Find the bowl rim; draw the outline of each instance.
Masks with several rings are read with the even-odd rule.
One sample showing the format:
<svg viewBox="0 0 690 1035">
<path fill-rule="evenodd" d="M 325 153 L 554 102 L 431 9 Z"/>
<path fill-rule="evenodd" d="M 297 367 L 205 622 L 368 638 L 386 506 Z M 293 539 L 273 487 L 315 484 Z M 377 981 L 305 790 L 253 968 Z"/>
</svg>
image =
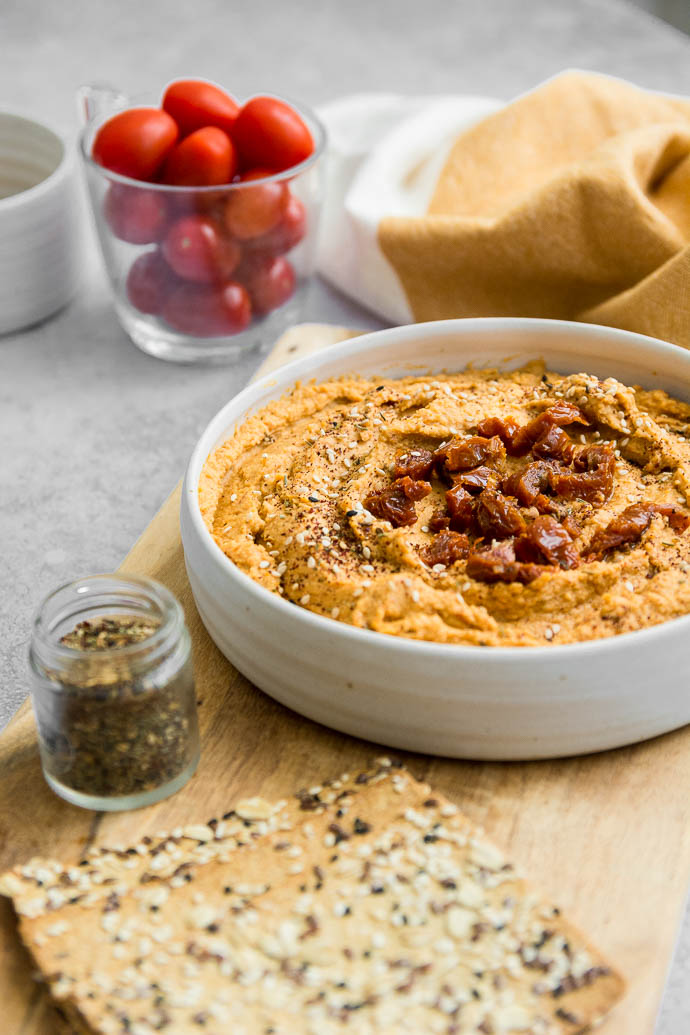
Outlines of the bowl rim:
<svg viewBox="0 0 690 1035">
<path fill-rule="evenodd" d="M 47 123 L 34 118 L 21 112 L 2 108 L 0 112 L 0 120 L 5 119 L 16 124 L 20 123 L 29 129 L 38 130 L 50 137 L 58 146 L 60 153 L 58 161 L 49 173 L 36 184 L 0 199 L 0 213 L 3 214 L 40 200 L 45 194 L 49 193 L 58 182 L 73 171 L 73 156 L 64 138 L 57 130 Z"/>
<path fill-rule="evenodd" d="M 280 614 L 293 617 L 325 635 L 340 635 L 354 644 L 365 643 L 376 649 L 400 651 L 404 654 L 428 656 L 430 660 L 439 654 L 465 663 L 481 656 L 510 666 L 520 659 L 553 658 L 563 662 L 602 652 L 624 649 L 632 640 L 642 648 L 650 640 L 690 633 L 690 613 L 642 629 L 568 644 L 548 644 L 529 646 L 490 646 L 450 644 L 393 635 L 356 627 L 295 605 L 257 583 L 224 554 L 211 535 L 203 519 L 198 498 L 198 485 L 203 465 L 215 447 L 206 443 L 218 440 L 217 426 L 227 425 L 226 411 L 241 406 L 245 416 L 236 419 L 236 427 L 241 424 L 247 413 L 266 390 L 275 388 L 277 379 L 286 380 L 285 391 L 305 372 L 318 380 L 319 372 L 311 369 L 316 358 L 337 360 L 360 350 L 375 350 L 397 340 L 403 342 L 415 337 L 443 337 L 462 329 L 463 334 L 478 330 L 530 330 L 546 335 L 551 329 L 575 336 L 589 331 L 611 341 L 649 349 L 650 353 L 679 359 L 688 365 L 688 381 L 690 387 L 690 352 L 676 345 L 645 335 L 603 325 L 527 317 L 476 317 L 408 324 L 365 333 L 330 346 L 321 352 L 308 354 L 268 372 L 248 385 L 224 405 L 209 422 L 194 447 L 183 479 L 181 509 L 187 511 L 196 537 L 208 559 L 226 575 L 237 580 L 243 593 L 251 595 L 259 605 L 273 608 Z M 184 525 L 182 520 L 183 548 L 186 556 Z"/>
</svg>

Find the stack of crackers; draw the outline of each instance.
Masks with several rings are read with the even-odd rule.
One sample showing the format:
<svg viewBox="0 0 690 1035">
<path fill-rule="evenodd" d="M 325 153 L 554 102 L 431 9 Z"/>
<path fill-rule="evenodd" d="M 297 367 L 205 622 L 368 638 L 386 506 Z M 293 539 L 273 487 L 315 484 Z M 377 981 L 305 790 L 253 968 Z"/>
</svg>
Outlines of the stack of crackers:
<svg viewBox="0 0 690 1035">
<path fill-rule="evenodd" d="M 455 806 L 384 757 L 369 770 L 302 791 L 290 802 L 243 801 L 219 820 L 186 826 L 123 850 L 94 850 L 76 866 L 38 859 L 1 877 L 0 891 L 13 899 L 23 940 L 32 953 L 71 1032 L 110 1035 L 191 1035 L 328 1035 L 405 1033 L 571 1035 L 597 1025 L 623 993 L 623 980 L 555 907 L 545 902 Z"/>
</svg>

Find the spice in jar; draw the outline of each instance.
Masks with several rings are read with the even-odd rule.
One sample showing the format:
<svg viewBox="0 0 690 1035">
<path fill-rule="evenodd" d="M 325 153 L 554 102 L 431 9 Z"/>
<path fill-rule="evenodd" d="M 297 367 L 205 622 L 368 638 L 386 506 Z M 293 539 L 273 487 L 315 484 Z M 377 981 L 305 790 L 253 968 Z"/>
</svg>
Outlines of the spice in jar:
<svg viewBox="0 0 690 1035">
<path fill-rule="evenodd" d="M 142 597 L 138 610 L 123 610 L 134 602 L 131 579 L 124 580 L 127 589 L 118 595 L 113 584 L 121 581 L 112 576 L 94 576 L 93 580 L 109 580 L 110 593 L 104 597 L 99 586 L 99 608 L 86 608 L 89 617 L 73 622 L 58 621 L 50 625 L 50 597 L 36 623 L 30 656 L 36 679 L 33 696 L 44 772 L 49 783 L 62 796 L 75 803 L 103 809 L 125 808 L 153 802 L 182 786 L 198 761 L 198 735 L 195 694 L 188 635 L 179 606 L 165 588 L 147 580 L 133 580 Z M 88 603 L 88 594 L 98 591 L 91 579 L 76 585 L 88 587 L 75 596 L 80 604 Z M 70 594 L 71 587 L 64 587 L 57 594 Z"/>
</svg>

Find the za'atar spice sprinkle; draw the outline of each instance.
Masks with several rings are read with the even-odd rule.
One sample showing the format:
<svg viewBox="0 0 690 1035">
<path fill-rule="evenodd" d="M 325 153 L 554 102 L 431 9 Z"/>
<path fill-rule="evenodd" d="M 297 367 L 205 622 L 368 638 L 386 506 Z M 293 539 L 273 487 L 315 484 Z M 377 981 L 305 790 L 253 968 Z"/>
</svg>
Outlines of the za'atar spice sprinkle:
<svg viewBox="0 0 690 1035">
<path fill-rule="evenodd" d="M 53 597 L 49 598 L 37 620 L 30 658 L 35 676 L 33 700 L 45 777 L 56 792 L 74 803 L 101 809 L 129 808 L 157 800 L 181 786 L 194 769 L 198 758 L 198 731 L 189 638 L 177 601 L 160 586 L 147 602 L 144 590 L 149 580 L 137 580 L 137 588 L 144 599 L 137 601 L 129 590 L 124 599 L 112 586 L 110 595 L 99 597 L 100 613 L 92 614 L 89 590 L 95 586 L 85 579 L 86 593 L 75 591 L 75 601 L 84 604 L 89 617 L 74 621 L 85 610 L 79 607 L 71 619 L 51 624 Z M 128 602 L 130 614 L 118 609 Z M 114 584 L 118 579 L 98 575 Z M 69 593 L 71 587 L 65 587 L 57 595 Z"/>
</svg>

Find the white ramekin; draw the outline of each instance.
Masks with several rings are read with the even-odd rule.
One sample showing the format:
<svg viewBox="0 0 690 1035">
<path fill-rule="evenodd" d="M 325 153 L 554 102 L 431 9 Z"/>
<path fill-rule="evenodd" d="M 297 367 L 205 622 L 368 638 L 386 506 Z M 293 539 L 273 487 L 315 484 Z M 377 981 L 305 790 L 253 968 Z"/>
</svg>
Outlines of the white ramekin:
<svg viewBox="0 0 690 1035">
<path fill-rule="evenodd" d="M 68 303 L 76 292 L 80 280 L 81 209 L 79 204 L 74 157 L 63 140 L 49 127 L 17 114 L 0 111 L 0 334 L 16 331 L 47 318 Z"/>
<path fill-rule="evenodd" d="M 205 459 L 251 413 L 280 396 L 298 380 L 323 379 L 347 373 L 388 376 L 459 370 L 470 364 L 510 369 L 542 357 L 551 369 L 566 373 L 583 371 L 651 388 L 661 387 L 680 399 L 690 400 L 690 352 L 644 336 L 599 326 L 543 320 L 491 318 L 447 321 L 400 327 L 353 339 L 297 361 L 257 381 L 229 402 L 212 420 L 194 449 L 185 478 L 181 511 L 181 530 L 188 576 L 202 620 L 221 652 L 258 687 L 295 711 L 338 730 L 394 747 L 469 759 L 533 759 L 596 751 L 639 741 L 690 722 L 690 617 L 682 617 L 638 632 L 572 645 L 517 648 L 455 646 L 416 641 L 358 629 L 309 612 L 262 588 L 225 557 L 204 526 L 198 503 L 197 485 Z"/>
</svg>

